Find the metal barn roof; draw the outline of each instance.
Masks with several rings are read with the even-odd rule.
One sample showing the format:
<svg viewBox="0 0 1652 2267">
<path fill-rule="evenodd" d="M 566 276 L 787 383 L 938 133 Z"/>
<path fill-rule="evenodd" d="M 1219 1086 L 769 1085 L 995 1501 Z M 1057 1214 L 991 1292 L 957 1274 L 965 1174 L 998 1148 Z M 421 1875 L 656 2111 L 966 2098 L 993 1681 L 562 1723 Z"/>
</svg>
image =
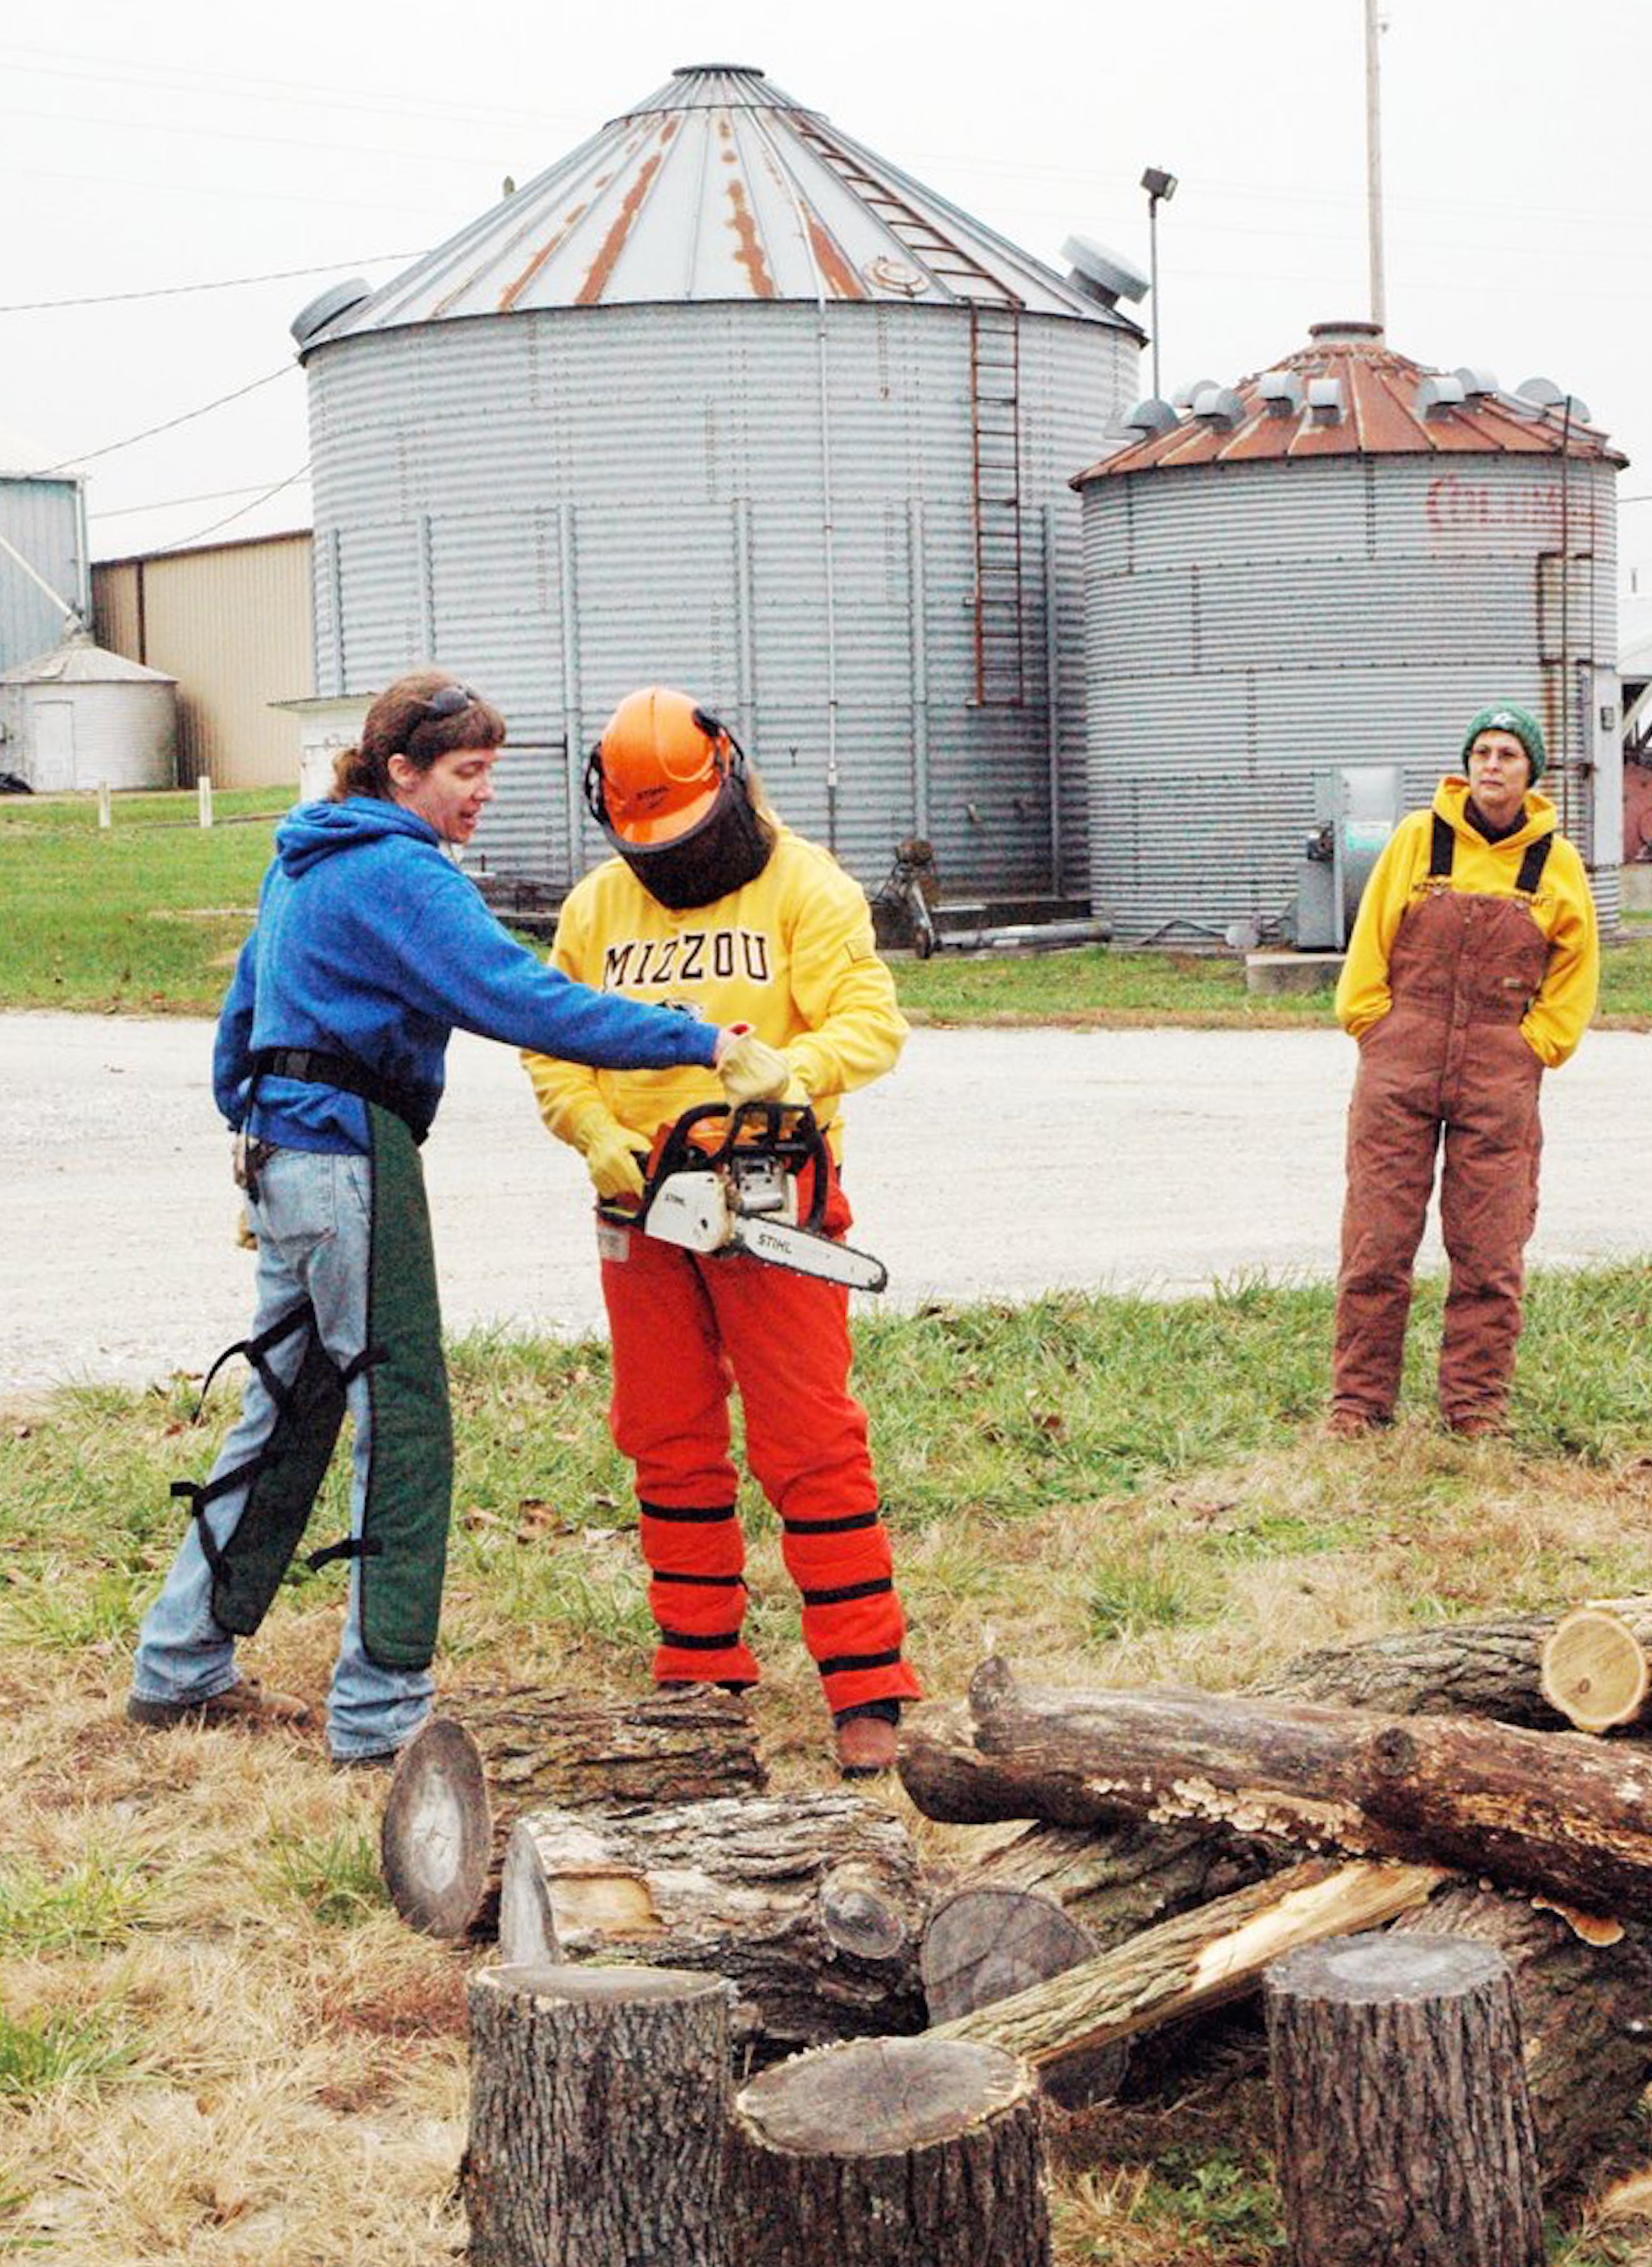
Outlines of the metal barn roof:
<svg viewBox="0 0 1652 2267">
<path fill-rule="evenodd" d="M 1550 401 L 1501 391 L 1488 372 L 1466 367 L 1450 374 L 1429 370 L 1386 347 L 1380 326 L 1365 321 L 1314 325 L 1309 347 L 1229 389 L 1208 384 L 1195 389 L 1174 417 L 1164 404 L 1144 403 L 1126 419 L 1127 428 L 1140 434 L 1075 477 L 1074 487 L 1126 473 L 1268 459 L 1384 454 L 1568 455 L 1619 465 L 1626 461 L 1575 402 L 1568 431 L 1563 424 L 1560 389 L 1531 380 L 1533 396 L 1560 397 Z"/>
<path fill-rule="evenodd" d="M 781 300 L 974 304 L 1083 319 L 1137 332 L 1106 294 L 1062 277 L 802 106 L 752 67 L 713 64 L 679 68 L 664 85 L 378 290 L 337 286 L 313 303 L 294 326 L 302 350 L 362 333 L 461 317 L 614 304 Z"/>
</svg>

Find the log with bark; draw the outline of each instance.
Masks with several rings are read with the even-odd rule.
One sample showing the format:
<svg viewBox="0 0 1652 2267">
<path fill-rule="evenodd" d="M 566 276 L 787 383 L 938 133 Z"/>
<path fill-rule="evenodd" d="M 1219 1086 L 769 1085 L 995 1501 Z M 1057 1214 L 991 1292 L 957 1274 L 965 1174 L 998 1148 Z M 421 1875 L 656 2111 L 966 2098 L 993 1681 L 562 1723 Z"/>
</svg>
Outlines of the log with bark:
<svg viewBox="0 0 1652 2267">
<path fill-rule="evenodd" d="M 469 1985 L 472 2080 L 469 2143 L 459 2175 L 475 2267 L 729 2267 L 721 2194 L 730 2086 L 726 1992 L 711 1978 L 650 1970 L 498 1969 L 481 1970 Z"/>
<path fill-rule="evenodd" d="M 1133 1818 L 1164 1823 L 1201 1822 L 1358 1855 L 1394 1857 L 1469 1871 L 1593 1912 L 1627 1916 L 1652 1911 L 1652 1767 L 1641 1749 L 1568 1734 L 1546 1735 L 1468 1719 L 1384 1716 L 1359 1710 L 1166 1690 L 1127 1692 L 1018 1689 L 1001 1661 L 978 1670 L 969 1696 L 982 1767 L 966 1790 L 971 1819 L 995 1805 L 999 1817 L 1042 1816 L 1060 1823 L 1114 1825 Z M 908 1735 L 908 1755 L 923 1737 L 917 1725 Z"/>
<path fill-rule="evenodd" d="M 843 1793 L 827 1795 L 738 1799 L 622 1811 L 538 1811 L 517 1820 L 506 1859 L 500 1910 L 501 1952 L 510 1962 L 630 1961 L 724 1976 L 735 1988 L 734 2043 L 760 2062 L 827 2040 L 916 2031 L 925 2020 L 917 1957 L 927 1896 L 907 1829 L 887 1811 Z"/>
<path fill-rule="evenodd" d="M 459 1697 L 410 1743 L 398 1764 L 380 1832 L 384 1874 L 396 1909 L 409 1924 L 439 1938 L 486 1940 L 496 1933 L 503 1861 L 511 1824 L 525 1808 L 631 1802 L 682 1803 L 760 1791 L 766 1783 L 750 1712 L 738 1697 L 701 1685 L 613 1699 L 532 1688 L 494 1688 Z"/>
<path fill-rule="evenodd" d="M 1431 1897 L 1422 1911 L 1398 1925 L 1408 1932 L 1461 1936 L 1494 1947 L 1509 1964 L 1524 2045 L 1525 2073 L 1537 2130 L 1539 2171 L 1546 2188 L 1564 2187 L 1582 2175 L 1612 2134 L 1633 2116 L 1652 2075 L 1652 1947 L 1645 1930 L 1636 1926 L 1591 1943 L 1568 1917 L 1516 1893 L 1487 1890 L 1465 1882 L 1450 1882 Z"/>
<path fill-rule="evenodd" d="M 1388 1713 L 1480 1715 L 1531 1729 L 1591 1728 L 1589 1691 L 1576 1692 L 1575 1673 L 1552 1676 L 1546 1688 L 1545 1658 L 1571 1616 L 1552 1610 L 1411 1628 L 1355 1644 L 1322 1647 L 1296 1656 L 1252 1688 L 1253 1693 L 1364 1707 Z M 1652 1597 L 1637 1596 L 1602 1602 L 1583 1610 L 1612 1618 L 1619 1632 L 1617 1656 L 1627 1664 L 1631 1647 L 1643 1657 L 1652 1647 Z"/>
<path fill-rule="evenodd" d="M 1040 2072 L 1058 2070 L 1072 2059 L 1194 2012 L 1215 2007 L 1255 1988 L 1267 1964 L 1298 1945 L 1368 1930 L 1421 1906 L 1444 1876 L 1428 1867 L 1312 1860 L 1157 1926 L 1042 1984 L 936 2028 L 930 2036 L 996 2045 L 1023 2057 Z"/>
<path fill-rule="evenodd" d="M 1025 2066 L 995 2049 L 927 2038 L 863 2040 L 798 2057 L 757 2078 L 738 2095 L 731 2121 L 725 2195 L 736 2267 L 820 2267 L 832 2261 L 875 2267 L 1047 2267 L 1049 2235 L 1041 2170 L 1037 2093 Z"/>
<path fill-rule="evenodd" d="M 1301 1948 L 1271 1968 L 1264 1987 L 1278 2125 L 1278 2174 L 1294 2267 L 1541 2267 L 1545 2249 L 1533 2129 L 1523 2070 L 1520 2031 L 1507 1963 L 1492 1947 L 1468 1940 L 1395 1932 Z"/>
</svg>

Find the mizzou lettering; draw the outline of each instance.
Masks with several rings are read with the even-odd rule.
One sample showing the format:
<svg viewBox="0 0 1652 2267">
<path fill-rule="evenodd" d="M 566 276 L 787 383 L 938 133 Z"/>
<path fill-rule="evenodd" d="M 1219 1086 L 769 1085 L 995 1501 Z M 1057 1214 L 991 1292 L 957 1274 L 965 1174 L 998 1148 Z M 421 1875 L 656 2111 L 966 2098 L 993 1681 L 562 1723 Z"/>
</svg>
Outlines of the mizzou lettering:
<svg viewBox="0 0 1652 2267">
<path fill-rule="evenodd" d="M 698 983 L 708 978 L 728 980 L 738 975 L 755 984 L 767 984 L 773 978 L 767 933 L 743 928 L 718 928 L 711 931 L 690 930 L 668 939 L 631 940 L 609 944 L 605 951 L 601 984 L 604 991 L 636 990 Z"/>
</svg>

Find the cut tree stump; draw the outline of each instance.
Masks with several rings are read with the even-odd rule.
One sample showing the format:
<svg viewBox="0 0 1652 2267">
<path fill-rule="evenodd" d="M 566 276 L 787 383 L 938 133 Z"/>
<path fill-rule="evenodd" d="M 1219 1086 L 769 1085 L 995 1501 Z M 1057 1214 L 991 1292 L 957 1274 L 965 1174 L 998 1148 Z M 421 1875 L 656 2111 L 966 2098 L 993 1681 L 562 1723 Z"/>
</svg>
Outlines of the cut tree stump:
<svg viewBox="0 0 1652 2267">
<path fill-rule="evenodd" d="M 1353 1644 L 1322 1647 L 1297 1656 L 1252 1689 L 1253 1697 L 1276 1696 L 1363 1707 L 1393 1714 L 1455 1714 L 1487 1717 L 1517 1727 L 1545 1730 L 1580 1722 L 1562 1698 L 1546 1691 L 1543 1671 L 1545 1648 L 1569 1618 L 1552 1611 L 1413 1628 Z M 1581 1610 L 1610 1615 L 1644 1655 L 1652 1652 L 1652 1597 L 1635 1596 L 1598 1603 Z"/>
<path fill-rule="evenodd" d="M 1029 2061 L 1041 2073 L 1121 2039 L 1225 2002 L 1254 1988 L 1267 1963 L 1300 1943 L 1364 1931 L 1421 1905 L 1443 1876 L 1428 1867 L 1312 1861 L 1171 1920 L 1043 1983 L 935 2029 L 929 2036 L 997 2045 Z"/>
<path fill-rule="evenodd" d="M 1548 1635 L 1542 1647 L 1540 1681 L 1545 1698 L 1578 1729 L 1595 1733 L 1634 1722 L 1643 1712 L 1648 1691 L 1648 1656 L 1639 1636 L 1616 1611 L 1601 1605 L 1585 1605 L 1567 1615 Z"/>
<path fill-rule="evenodd" d="M 500 1909 L 501 1951 L 512 1962 L 635 1961 L 724 1976 L 734 1987 L 734 2043 L 761 2061 L 842 2037 L 917 2031 L 925 2021 L 918 1954 L 927 1898 L 912 1841 L 899 1821 L 876 1805 L 837 1794 L 714 1801 L 620 1812 L 541 1811 L 518 1819 L 507 1852 Z"/>
<path fill-rule="evenodd" d="M 1574 1734 L 1542 1735 L 1463 1718 L 1380 1716 L 1365 1711 L 1182 1691 L 1019 1691 L 1001 1661 L 979 1669 L 970 1689 L 978 1747 L 997 1769 L 1007 1816 L 1041 1816 L 1058 1823 L 1116 1824 L 1134 1816 L 1164 1823 L 1201 1822 L 1361 1855 L 1390 1856 L 1470 1871 L 1588 1911 L 1626 1917 L 1652 1911 L 1652 1761 L 1635 1745 L 1608 1746 Z M 971 1792 L 978 1812 L 983 1787 Z"/>
<path fill-rule="evenodd" d="M 726 1992 L 709 1977 L 648 1970 L 499 1969 L 481 1970 L 469 1982 L 472 2082 L 469 2142 L 459 2180 L 470 2224 L 472 2267 L 728 2267 L 721 2188 L 730 2088 Z"/>
<path fill-rule="evenodd" d="M 380 1835 L 384 1874 L 395 1908 L 410 1925 L 441 1938 L 485 1940 L 496 1933 L 502 1867 L 510 1826 L 525 1808 L 630 1802 L 678 1803 L 758 1791 L 766 1784 L 750 1713 L 740 1699 L 710 1686 L 606 1699 L 532 1688 L 503 1688 L 472 1693 L 453 1704 L 457 1713 L 433 1719 L 403 1752 L 393 1779 Z"/>
<path fill-rule="evenodd" d="M 731 2120 L 726 2199 L 736 2267 L 1048 2267 L 1049 2235 L 1041 2169 L 1036 2086 L 1026 2067 L 997 2050 L 922 2038 L 859 2041 L 795 2058 L 757 2078 L 738 2095 Z"/>
<path fill-rule="evenodd" d="M 1270 1970 L 1264 1988 L 1278 2127 L 1278 2173 L 1295 2267 L 1541 2267 L 1545 2251 L 1531 2116 L 1523 2074 L 1521 2036 L 1507 1964 L 1494 1948 L 1465 1940 L 1392 1932 L 1299 1948 Z"/>
</svg>

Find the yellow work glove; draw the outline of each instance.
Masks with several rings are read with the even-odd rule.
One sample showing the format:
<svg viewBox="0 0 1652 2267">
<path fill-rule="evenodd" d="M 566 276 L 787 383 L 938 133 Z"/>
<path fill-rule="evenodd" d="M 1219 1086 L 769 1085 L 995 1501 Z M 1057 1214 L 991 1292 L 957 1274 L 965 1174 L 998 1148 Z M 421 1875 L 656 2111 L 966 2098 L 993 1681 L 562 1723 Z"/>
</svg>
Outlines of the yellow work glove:
<svg viewBox="0 0 1652 2267">
<path fill-rule="evenodd" d="M 795 1078 L 791 1064 L 782 1053 L 773 1048 L 750 1031 L 736 1032 L 721 1053 L 716 1066 L 730 1104 L 737 1106 L 752 1102 L 781 1101 Z"/>
<path fill-rule="evenodd" d="M 569 1138 L 583 1156 L 598 1197 L 606 1201 L 627 1196 L 641 1200 L 644 1188 L 641 1163 L 635 1148 L 635 1137 L 605 1108 L 598 1107 L 587 1112 L 569 1131 Z"/>
</svg>

